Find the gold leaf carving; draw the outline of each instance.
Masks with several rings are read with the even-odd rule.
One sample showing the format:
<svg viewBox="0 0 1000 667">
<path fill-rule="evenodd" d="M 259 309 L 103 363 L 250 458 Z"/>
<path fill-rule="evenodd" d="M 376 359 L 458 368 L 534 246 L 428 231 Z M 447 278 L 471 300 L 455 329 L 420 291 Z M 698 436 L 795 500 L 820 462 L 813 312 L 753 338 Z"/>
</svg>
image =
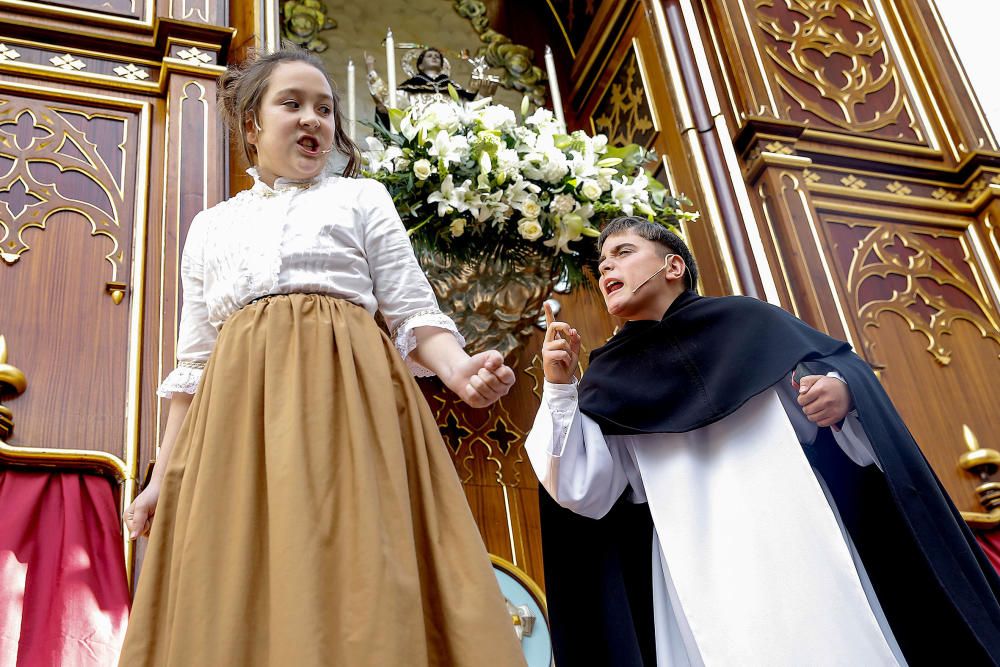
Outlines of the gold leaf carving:
<svg viewBox="0 0 1000 667">
<path fill-rule="evenodd" d="M 61 212 L 71 212 L 87 220 L 91 227 L 91 235 L 107 242 L 110 248 L 105 256 L 110 268 L 110 281 L 116 281 L 124 258 L 117 232 L 121 225 L 121 214 L 127 207 L 125 194 L 117 184 L 119 178 L 107 164 L 97 146 L 89 140 L 86 133 L 67 119 L 68 115 L 78 116 L 86 120 L 92 117 L 67 108 L 46 105 L 39 109 L 37 103 L 17 106 L 13 99 L 0 97 L 0 145 L 11 150 L 4 155 L 13 159 L 13 166 L 0 180 L 0 199 L 10 215 L 0 215 L 0 245 L 4 246 L 0 258 L 6 265 L 12 265 L 31 249 L 23 234 L 33 228 L 44 230 L 51 216 Z M 89 181 L 107 197 L 105 207 L 76 198 L 60 190 L 59 182 L 40 182 L 36 177 L 39 167 L 56 167 L 60 174 L 70 172 Z M 100 115 L 102 120 L 126 123 L 124 118 Z M 72 154 L 66 154 L 67 146 L 72 146 Z"/>
<path fill-rule="evenodd" d="M 647 147 L 655 135 L 652 113 L 639 71 L 639 63 L 634 44 L 595 110 L 593 121 L 596 130 L 607 135 L 612 145 L 635 143 Z"/>
<path fill-rule="evenodd" d="M 899 124 L 912 139 L 924 140 L 919 130 L 908 118 L 907 103 L 900 76 L 882 30 L 876 18 L 863 0 L 755 0 L 757 26 L 769 39 L 762 44 L 771 64 L 775 66 L 773 77 L 777 84 L 801 109 L 835 127 L 852 132 L 871 132 Z"/>
<path fill-rule="evenodd" d="M 876 227 L 861 241 L 852 258 L 848 280 L 848 290 L 856 301 L 859 323 L 862 329 L 879 326 L 878 317 L 885 312 L 895 313 L 906 321 L 911 330 L 923 334 L 928 342 L 926 349 L 942 365 L 949 365 L 952 353 L 942 338 L 950 334 L 956 321 L 961 320 L 974 324 L 983 337 L 1000 343 L 1000 328 L 986 299 L 974 283 L 967 278 L 943 252 L 917 234 L 909 233 L 897 228 Z M 886 298 L 876 298 L 861 304 L 860 290 L 865 281 L 875 277 L 883 279 L 892 277 L 901 278 L 905 287 Z M 971 306 L 963 307 L 926 288 L 928 282 L 957 291 Z M 893 249 L 907 249 L 905 254 Z M 914 316 L 918 313 L 926 313 L 925 317 Z"/>
</svg>

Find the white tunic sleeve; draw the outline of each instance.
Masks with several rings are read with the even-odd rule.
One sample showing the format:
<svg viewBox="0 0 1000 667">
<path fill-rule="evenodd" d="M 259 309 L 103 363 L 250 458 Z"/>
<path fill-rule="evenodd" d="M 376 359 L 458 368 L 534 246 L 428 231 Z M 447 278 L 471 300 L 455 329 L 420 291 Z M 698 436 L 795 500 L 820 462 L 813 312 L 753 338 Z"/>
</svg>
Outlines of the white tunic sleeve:
<svg viewBox="0 0 1000 667">
<path fill-rule="evenodd" d="M 608 445 L 598 425 L 579 411 L 576 384 L 551 384 L 545 381 L 542 401 L 525 445 L 532 465 L 540 482 L 558 504 L 586 517 L 599 518 L 608 513 L 628 484 L 628 477 L 621 460 L 622 454 L 619 447 Z"/>
<path fill-rule="evenodd" d="M 204 212 L 198 214 L 192 222 L 184 247 L 180 269 L 182 281 L 183 303 L 176 350 L 177 366 L 160 385 L 157 392 L 160 397 L 168 398 L 177 392 L 191 394 L 196 392 L 205 366 L 215 345 L 218 332 L 210 322 L 204 294 L 205 273 L 203 260 L 204 252 L 206 223 Z"/>
<path fill-rule="evenodd" d="M 364 231 L 364 248 L 379 308 L 389 328 L 397 348 L 416 376 L 428 376 L 434 374 L 410 359 L 409 355 L 416 346 L 415 328 L 426 326 L 437 327 L 451 332 L 464 348 L 465 342 L 452 320 L 440 311 L 434 294 L 414 254 L 404 226 L 385 187 L 376 181 L 368 181 L 363 199 L 368 202 Z"/>
</svg>

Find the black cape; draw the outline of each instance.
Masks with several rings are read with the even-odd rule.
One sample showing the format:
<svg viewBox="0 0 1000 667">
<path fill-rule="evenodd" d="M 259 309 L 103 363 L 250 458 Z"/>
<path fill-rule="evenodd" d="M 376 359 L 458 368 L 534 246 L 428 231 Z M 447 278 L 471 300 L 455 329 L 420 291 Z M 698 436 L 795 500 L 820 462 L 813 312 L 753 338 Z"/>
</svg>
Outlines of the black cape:
<svg viewBox="0 0 1000 667">
<path fill-rule="evenodd" d="M 599 424 L 606 435 L 681 432 L 697 429 L 731 414 L 752 397 L 780 381 L 801 362 L 817 374 L 836 369 L 846 380 L 855 406 L 883 469 L 856 466 L 843 454 L 826 427 L 805 452 L 830 489 L 904 654 L 910 664 L 1000 665 L 1000 579 L 948 497 L 870 367 L 844 343 L 819 332 L 779 308 L 747 297 L 704 298 L 688 290 L 676 299 L 661 321 L 630 322 L 604 346 L 594 351 L 579 387 L 580 410 Z M 607 516 L 598 520 L 583 518 L 560 507 L 542 490 L 540 498 L 545 571 L 556 663 L 562 667 L 578 665 L 654 665 L 651 577 L 652 524 L 647 505 L 631 505 L 623 498 Z"/>
</svg>

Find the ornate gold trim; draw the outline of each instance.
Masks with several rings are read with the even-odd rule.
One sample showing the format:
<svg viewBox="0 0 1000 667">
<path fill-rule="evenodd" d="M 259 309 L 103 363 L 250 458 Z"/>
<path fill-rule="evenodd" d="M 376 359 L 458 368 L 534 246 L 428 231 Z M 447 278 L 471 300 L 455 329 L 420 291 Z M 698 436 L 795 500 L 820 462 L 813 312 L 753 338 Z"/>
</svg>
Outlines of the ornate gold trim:
<svg viewBox="0 0 1000 667">
<path fill-rule="evenodd" d="M 924 105 L 922 92 L 934 91 L 935 87 L 928 82 L 926 74 L 921 66 L 916 50 L 906 30 L 899 31 L 907 46 L 909 61 L 905 58 L 897 40 L 897 32 L 889 27 L 888 15 L 882 0 L 872 0 L 872 6 L 877 18 L 886 26 L 885 32 L 887 41 L 897 60 L 901 75 L 911 94 L 910 97 L 922 121 L 928 136 L 928 144 L 932 149 L 941 150 L 941 145 L 933 125 L 929 122 L 930 118 Z M 960 157 L 948 130 L 948 126 L 933 94 L 929 94 L 928 98 L 939 124 L 938 127 L 955 161 L 959 161 Z M 887 0 L 897 26 L 903 24 L 894 0 Z M 910 62 L 916 67 L 923 87 L 918 89 L 910 72 Z"/>
<path fill-rule="evenodd" d="M 13 466 L 80 469 L 112 477 L 119 485 L 127 480 L 127 464 L 111 453 L 88 450 L 41 448 L 12 446 L 0 439 L 0 462 Z"/>
<path fill-rule="evenodd" d="M 63 19 L 70 21 L 103 24 L 132 29 L 137 27 L 152 28 L 156 19 L 155 10 L 155 0 L 143 0 L 143 19 L 117 17 L 104 13 L 51 5 L 46 5 L 28 0 L 0 0 L 0 9 L 7 7 Z"/>
<path fill-rule="evenodd" d="M 566 44 L 572 58 L 575 60 L 577 54 L 571 41 L 561 18 L 553 5 L 551 0 L 545 0 L 557 24 Z"/>
<path fill-rule="evenodd" d="M 661 2 L 653 2 L 654 21 L 662 43 L 661 54 L 664 64 L 671 98 L 674 102 L 674 109 L 677 115 L 679 123 L 679 131 L 683 133 L 690 129 L 696 128 L 686 88 L 683 80 L 679 63 Z"/>
<path fill-rule="evenodd" d="M 721 208 L 710 177 L 707 164 L 700 141 L 700 137 L 697 129 L 693 128 L 683 133 L 683 139 L 688 143 L 690 156 L 693 162 L 693 172 L 701 191 L 702 209 L 703 219 L 707 218 L 711 232 L 717 246 L 730 293 L 742 296 L 745 292 L 737 270 L 732 249 L 732 241 L 727 234 L 722 218 Z"/>
<path fill-rule="evenodd" d="M 141 405 L 142 322 L 144 310 L 144 290 L 137 289 L 132 300 L 129 318 L 129 346 L 127 368 L 124 443 L 125 461 L 107 452 L 92 452 L 71 449 L 19 448 L 1 443 L 0 450 L 13 459 L 32 460 L 38 465 L 59 465 L 63 461 L 79 463 L 83 467 L 91 465 L 96 469 L 117 470 L 124 485 L 121 501 L 120 514 L 131 500 L 137 483 L 139 436 L 139 420 Z M 131 248 L 133 256 L 131 284 L 143 285 L 145 266 L 147 195 L 151 156 L 152 102 L 89 92 L 49 88 L 20 82 L 0 81 L 0 89 L 43 98 L 90 104 L 132 111 L 138 115 L 137 155 L 142 156 L 135 163 L 136 175 L 133 235 Z M 134 545 L 123 530 L 123 546 L 125 553 L 127 574 L 131 583 L 133 571 L 132 557 Z"/>
<path fill-rule="evenodd" d="M 765 224 L 769 235 L 770 241 L 779 265 L 783 285 L 788 296 L 789 303 L 793 314 L 801 319 L 802 315 L 802 309 L 789 281 L 789 273 L 784 254 L 781 250 L 776 234 L 776 222 L 771 215 L 771 208 L 777 205 L 777 196 L 770 194 L 767 182 L 761 181 L 758 185 L 757 191 Z"/>
<path fill-rule="evenodd" d="M 922 145 L 903 142 L 896 142 L 875 137 L 854 135 L 821 129 L 807 127 L 800 133 L 800 141 L 815 141 L 819 143 L 860 147 L 881 153 L 890 153 L 882 161 L 898 161 L 898 155 L 910 155 L 916 157 L 932 159 L 940 159 L 944 157 L 944 153 L 940 149 Z M 873 161 L 879 158 L 873 157 L 868 158 Z"/>
<path fill-rule="evenodd" d="M 534 580 L 525 572 L 513 563 L 501 557 L 491 553 L 490 556 L 491 563 L 506 572 L 525 586 L 535 599 L 546 618 L 546 622 L 548 622 L 547 600 L 545 594 Z"/>
<path fill-rule="evenodd" d="M 852 346 L 856 350 L 862 349 L 858 345 L 853 329 L 849 325 L 844 305 L 833 274 L 825 249 L 832 246 L 825 245 L 820 238 L 820 223 L 813 214 L 805 193 L 798 179 L 793 175 L 786 172 L 783 176 L 789 177 L 793 183 L 793 189 L 799 198 L 808 224 L 807 226 L 814 244 L 814 249 L 820 258 L 820 262 L 827 285 L 833 299 L 839 321 L 843 329 L 845 338 Z"/>
<path fill-rule="evenodd" d="M 995 509 L 988 513 L 960 511 L 960 514 L 967 524 L 974 528 L 984 528 L 989 529 L 1000 525 L 1000 509 Z"/>
</svg>

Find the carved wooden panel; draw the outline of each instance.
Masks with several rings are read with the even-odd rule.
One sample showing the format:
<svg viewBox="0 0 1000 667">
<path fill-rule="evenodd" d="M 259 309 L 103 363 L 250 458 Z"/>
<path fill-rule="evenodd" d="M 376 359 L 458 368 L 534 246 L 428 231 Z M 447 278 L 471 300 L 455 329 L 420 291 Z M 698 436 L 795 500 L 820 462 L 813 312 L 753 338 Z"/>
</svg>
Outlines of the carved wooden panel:
<svg viewBox="0 0 1000 667">
<path fill-rule="evenodd" d="M 999 447 L 993 399 L 995 379 L 1000 376 L 1000 315 L 987 286 L 988 273 L 994 270 L 974 254 L 968 229 L 935 226 L 930 215 L 927 224 L 894 222 L 871 217 L 824 212 L 821 216 L 840 291 L 861 341 L 862 353 L 880 372 L 881 379 L 918 442 L 960 508 L 969 511 L 980 510 L 972 493 L 973 477 L 956 474 L 956 464 L 966 445 L 962 427 L 970 428 L 983 446 Z"/>
<path fill-rule="evenodd" d="M 618 65 L 617 71 L 590 115 L 593 131 L 607 135 L 610 145 L 635 143 L 648 148 L 656 138 L 658 128 L 654 119 L 656 115 L 647 89 L 646 78 L 646 71 L 640 58 L 638 43 L 634 39 L 631 47 Z"/>
<path fill-rule="evenodd" d="M 83 96 L 50 90 L 39 96 L 30 89 L 0 84 L 0 271 L 0 303 L 3 309 L 3 328 L 12 354 L 29 379 L 29 390 L 9 404 L 15 415 L 15 431 L 9 445 L 106 451 L 126 460 L 128 405 L 136 401 L 127 394 L 135 386 L 137 369 L 129 363 L 134 344 L 129 333 L 139 305 L 135 297 L 142 285 L 133 284 L 132 267 L 136 228 L 144 227 L 147 174 L 148 111 L 143 103 L 102 104 Z"/>
<path fill-rule="evenodd" d="M 80 10 L 91 12 L 101 15 L 141 20 L 145 19 L 150 11 L 152 3 L 147 0 L 23 0 L 23 4 L 30 6 L 34 5 L 41 8 Z"/>
<path fill-rule="evenodd" d="M 780 114 L 784 119 L 831 130 L 866 134 L 889 140 L 925 143 L 926 137 L 912 110 L 910 96 L 890 49 L 886 34 L 868 0 L 753 0 L 755 33 L 765 55 L 765 66 L 780 92 Z"/>
<path fill-rule="evenodd" d="M 549 4 L 561 27 L 569 44 L 575 52 L 579 52 L 592 26 L 600 4 L 599 0 L 551 0 Z"/>
</svg>

